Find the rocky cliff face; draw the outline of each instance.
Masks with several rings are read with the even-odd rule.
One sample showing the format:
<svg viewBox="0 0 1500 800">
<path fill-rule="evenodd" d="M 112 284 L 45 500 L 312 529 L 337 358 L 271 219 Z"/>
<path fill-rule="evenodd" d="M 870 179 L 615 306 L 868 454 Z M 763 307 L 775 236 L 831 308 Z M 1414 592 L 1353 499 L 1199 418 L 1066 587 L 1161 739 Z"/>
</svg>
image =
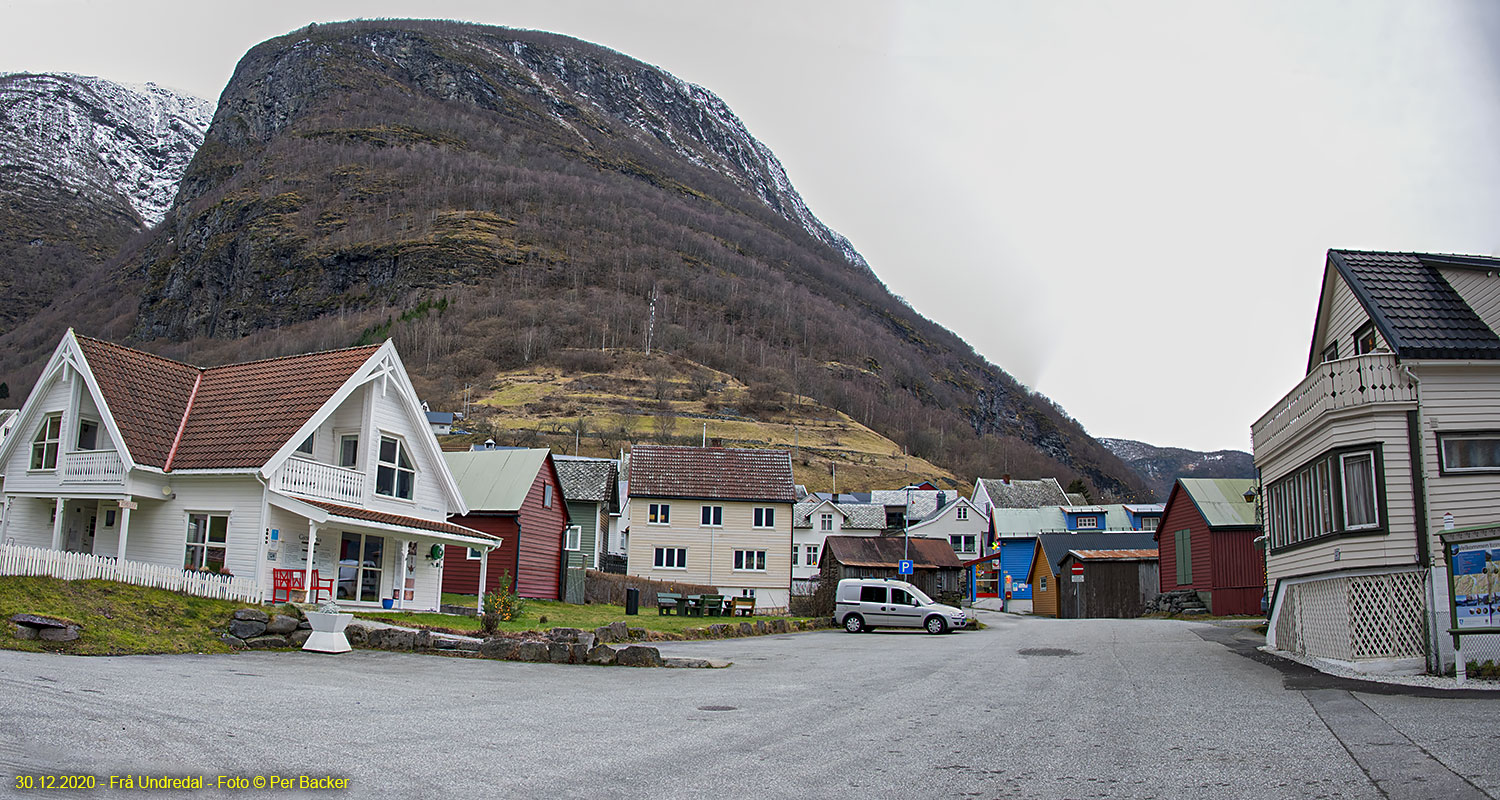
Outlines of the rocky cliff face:
<svg viewBox="0 0 1500 800">
<path fill-rule="evenodd" d="M 1100 442 L 1145 479 L 1159 502 L 1164 502 L 1177 478 L 1254 478 L 1256 474 L 1252 454 L 1235 450 L 1204 452 L 1175 448 L 1159 447 L 1133 440 L 1101 438 Z"/>
</svg>

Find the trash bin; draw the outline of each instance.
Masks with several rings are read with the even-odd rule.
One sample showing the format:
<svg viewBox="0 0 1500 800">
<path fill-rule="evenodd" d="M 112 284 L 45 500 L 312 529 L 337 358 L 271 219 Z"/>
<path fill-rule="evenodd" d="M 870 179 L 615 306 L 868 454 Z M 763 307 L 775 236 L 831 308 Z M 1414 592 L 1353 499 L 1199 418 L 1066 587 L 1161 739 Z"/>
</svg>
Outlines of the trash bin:
<svg viewBox="0 0 1500 800">
<path fill-rule="evenodd" d="M 628 615 L 637 615 L 639 608 L 639 589 L 631 587 L 626 589 L 625 613 Z"/>
</svg>

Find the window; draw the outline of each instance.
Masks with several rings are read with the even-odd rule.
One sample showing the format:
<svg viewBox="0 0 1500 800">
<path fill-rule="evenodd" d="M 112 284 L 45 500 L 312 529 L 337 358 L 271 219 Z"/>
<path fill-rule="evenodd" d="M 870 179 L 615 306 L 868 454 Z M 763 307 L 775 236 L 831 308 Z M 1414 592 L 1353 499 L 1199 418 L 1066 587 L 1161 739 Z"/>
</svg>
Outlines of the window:
<svg viewBox="0 0 1500 800">
<path fill-rule="evenodd" d="M 800 545 L 793 544 L 791 551 L 791 565 L 795 567 L 799 566 L 799 556 L 801 549 Z"/>
<path fill-rule="evenodd" d="M 723 506 L 705 506 L 701 506 L 701 526 L 709 526 L 718 527 L 723 525 Z"/>
<path fill-rule="evenodd" d="M 1328 362 L 1338 360 L 1338 341 L 1328 343 L 1330 344 L 1323 350 L 1321 358 L 1322 362 Z"/>
<path fill-rule="evenodd" d="M 1368 321 L 1354 333 L 1354 355 L 1360 355 L 1372 352 L 1376 349 L 1377 339 L 1373 321 Z"/>
<path fill-rule="evenodd" d="M 1383 527 L 1380 510 L 1381 480 L 1381 451 L 1379 445 L 1356 448 L 1345 448 L 1324 454 L 1288 475 L 1268 484 L 1265 489 L 1265 525 L 1272 549 L 1284 548 L 1327 536 L 1378 530 Z"/>
<path fill-rule="evenodd" d="M 830 531 L 834 530 L 833 525 L 833 521 L 834 515 L 831 513 L 823 513 L 820 516 L 819 530 L 824 531 Z"/>
<path fill-rule="evenodd" d="M 734 569 L 742 571 L 764 571 L 766 567 L 766 550 L 735 550 L 734 555 Z"/>
<path fill-rule="evenodd" d="M 975 534 L 957 534 L 949 536 L 951 545 L 956 553 L 971 553 L 975 552 L 976 538 Z"/>
<path fill-rule="evenodd" d="M 570 551 L 581 551 L 581 526 L 573 525 L 565 528 L 564 549 Z"/>
<path fill-rule="evenodd" d="M 1089 529 L 1098 529 L 1098 517 L 1091 515 L 1077 516 L 1076 529 L 1080 530 Z"/>
<path fill-rule="evenodd" d="M 1464 433 L 1456 434 L 1439 435 L 1440 469 L 1441 473 L 1460 472 L 1500 472 L 1500 433 Z"/>
<path fill-rule="evenodd" d="M 753 511 L 753 527 L 758 528 L 775 528 L 775 508 L 755 508 Z"/>
<path fill-rule="evenodd" d="M 674 569 L 686 569 L 686 548 L 655 548 L 655 557 L 654 564 L 655 568 Z"/>
<path fill-rule="evenodd" d="M 1140 527 L 1142 531 L 1154 531 L 1158 529 L 1160 522 L 1160 518 L 1155 516 L 1145 516 L 1140 519 Z"/>
<path fill-rule="evenodd" d="M 1039 586 L 1039 590 L 1042 592 L 1048 591 L 1048 576 L 1044 574 L 1041 577 Z"/>
<path fill-rule="evenodd" d="M 358 468 L 358 435 L 342 435 L 339 440 L 339 465 L 348 468 Z"/>
<path fill-rule="evenodd" d="M 650 503 L 648 510 L 648 524 L 653 524 L 666 525 L 670 523 L 670 505 L 663 503 Z"/>
<path fill-rule="evenodd" d="M 33 441 L 33 446 L 30 466 L 32 470 L 56 470 L 61 428 L 61 415 L 50 415 L 44 418 Z"/>
<path fill-rule="evenodd" d="M 415 471 L 404 444 L 398 439 L 382 436 L 380 442 L 376 486 L 376 494 L 410 500 L 413 496 Z"/>
<path fill-rule="evenodd" d="M 482 551 L 476 548 L 466 548 L 466 560 L 482 560 Z"/>
<path fill-rule="evenodd" d="M 383 549 L 384 537 L 346 532 L 342 534 L 340 547 L 339 576 L 336 593 L 337 599 L 366 602 L 376 602 L 380 600 L 380 587 L 383 565 Z"/>
<path fill-rule="evenodd" d="M 97 449 L 97 439 L 99 424 L 91 420 L 80 420 L 76 449 L 80 451 L 92 451 Z"/>
<path fill-rule="evenodd" d="M 1193 582 L 1192 573 L 1191 530 L 1186 529 L 1175 532 L 1175 549 L 1176 575 L 1177 586 L 1189 585 Z"/>
<path fill-rule="evenodd" d="M 214 572 L 222 571 L 226 562 L 227 546 L 227 515 L 189 514 L 184 563 L 184 570 L 206 570 Z"/>
<path fill-rule="evenodd" d="M 956 510 L 955 514 L 958 521 L 966 521 L 968 518 L 968 508 L 964 506 L 960 505 Z"/>
<path fill-rule="evenodd" d="M 820 545 L 810 544 L 806 546 L 806 566 L 815 567 L 819 565 Z"/>
<path fill-rule="evenodd" d="M 549 484 L 543 484 L 543 506 L 547 508 L 551 508 L 553 504 L 553 487 Z"/>
<path fill-rule="evenodd" d="M 311 455 L 314 450 L 314 435 L 310 435 L 297 447 L 296 452 Z"/>
<path fill-rule="evenodd" d="M 897 588 L 891 588 L 890 593 L 890 605 L 896 605 L 911 606 L 915 605 L 914 599 L 910 593 L 905 590 Z"/>
<path fill-rule="evenodd" d="M 860 602 L 883 604 L 887 602 L 887 589 L 883 586 L 861 586 Z"/>
<path fill-rule="evenodd" d="M 744 588 L 740 590 L 740 596 L 749 598 L 754 599 L 756 596 L 756 589 L 752 588 Z"/>
<path fill-rule="evenodd" d="M 1375 528 L 1378 524 L 1376 508 L 1376 495 L 1373 452 L 1362 452 L 1340 456 L 1343 479 L 1343 508 L 1346 530 Z"/>
</svg>

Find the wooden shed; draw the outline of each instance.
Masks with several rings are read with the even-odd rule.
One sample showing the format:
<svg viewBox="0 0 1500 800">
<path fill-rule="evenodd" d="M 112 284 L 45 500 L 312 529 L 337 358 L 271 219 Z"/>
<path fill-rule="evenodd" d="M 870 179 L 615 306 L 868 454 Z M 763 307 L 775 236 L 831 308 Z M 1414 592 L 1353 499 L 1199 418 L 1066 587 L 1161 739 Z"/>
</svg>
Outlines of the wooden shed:
<svg viewBox="0 0 1500 800">
<path fill-rule="evenodd" d="M 1075 550 L 1154 550 L 1156 545 L 1154 534 L 1134 532 L 1084 534 L 1042 534 L 1037 537 L 1037 545 L 1027 579 L 1033 588 L 1033 601 L 1032 614 L 1066 618 L 1070 608 L 1065 608 L 1061 597 L 1071 593 L 1071 575 L 1063 570 L 1063 561 Z M 1157 592 L 1154 584 L 1147 598 L 1156 596 Z"/>
<path fill-rule="evenodd" d="M 503 538 L 502 546 L 491 551 L 485 570 L 485 592 L 497 589 L 502 574 L 512 575 L 514 592 L 528 598 L 563 599 L 569 513 L 560 490 L 560 481 L 549 450 L 514 448 L 443 453 L 469 508 L 469 513 L 452 521 Z M 462 547 L 448 546 L 444 558 L 442 592 L 474 595 L 479 591 L 480 563 L 479 552 Z M 582 577 L 581 563 L 576 571 Z"/>
<path fill-rule="evenodd" d="M 1058 617 L 1070 619 L 1109 618 L 1133 618 L 1142 615 L 1146 604 L 1158 595 L 1158 572 L 1157 551 L 1153 549 L 1125 549 L 1121 550 L 1070 550 L 1062 561 L 1058 593 Z M 1082 566 L 1081 581 L 1074 575 L 1075 567 Z"/>
<path fill-rule="evenodd" d="M 826 537 L 820 561 L 819 586 L 815 604 L 817 613 L 832 614 L 834 591 L 839 580 L 846 578 L 891 578 L 910 582 L 935 600 L 963 592 L 966 584 L 966 570 L 948 541 L 915 537 L 887 536 L 835 536 Z M 904 559 L 912 560 L 914 571 L 911 575 L 899 575 L 899 562 Z"/>
<path fill-rule="evenodd" d="M 1255 518 L 1255 504 L 1244 499 L 1256 482 L 1252 479 L 1178 479 L 1169 495 L 1163 519 L 1156 533 L 1160 552 L 1159 591 L 1194 590 L 1212 615 L 1262 615 L 1261 603 L 1266 586 L 1264 552 L 1254 540 L 1261 534 Z"/>
</svg>

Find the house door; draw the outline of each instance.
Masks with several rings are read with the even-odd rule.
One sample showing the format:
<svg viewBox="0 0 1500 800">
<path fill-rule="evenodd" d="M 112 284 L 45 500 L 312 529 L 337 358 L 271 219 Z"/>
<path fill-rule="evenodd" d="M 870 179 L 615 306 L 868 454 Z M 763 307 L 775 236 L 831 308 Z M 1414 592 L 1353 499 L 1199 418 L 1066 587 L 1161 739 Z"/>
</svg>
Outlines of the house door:
<svg viewBox="0 0 1500 800">
<path fill-rule="evenodd" d="M 384 537 L 379 536 L 345 532 L 341 537 L 337 599 L 366 602 L 377 602 L 382 598 L 380 593 L 384 551 Z"/>
</svg>

